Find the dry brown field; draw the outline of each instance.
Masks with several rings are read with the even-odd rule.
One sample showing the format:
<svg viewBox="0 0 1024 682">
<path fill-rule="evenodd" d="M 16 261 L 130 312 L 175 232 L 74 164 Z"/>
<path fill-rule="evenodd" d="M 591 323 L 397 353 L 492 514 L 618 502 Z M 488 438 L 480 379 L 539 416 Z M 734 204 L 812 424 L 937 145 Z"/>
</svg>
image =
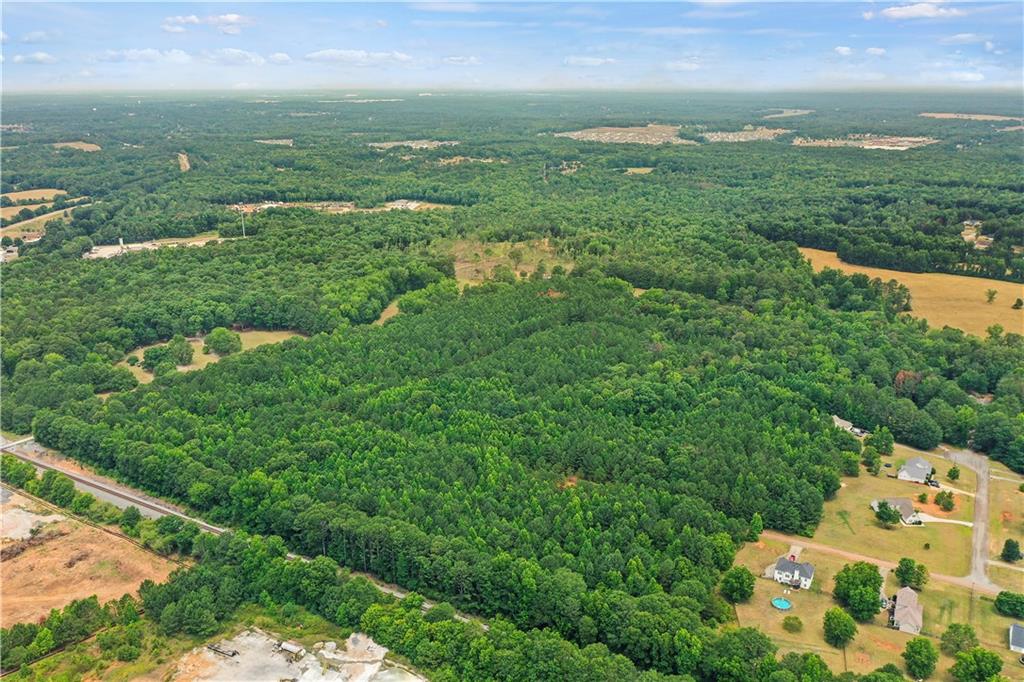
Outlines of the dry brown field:
<svg viewBox="0 0 1024 682">
<path fill-rule="evenodd" d="M 47 206 L 48 202 L 44 203 L 38 203 L 9 206 L 0 207 L 0 218 L 7 219 L 17 215 L 21 210 L 26 209 L 34 210 L 40 207 Z"/>
<path fill-rule="evenodd" d="M 519 278 L 523 272 L 529 275 L 536 271 L 538 264 L 543 261 L 548 272 L 556 265 L 561 265 L 566 271 L 570 271 L 573 265 L 572 261 L 559 255 L 547 239 L 536 240 L 525 242 L 484 242 L 472 239 L 454 241 L 449 249 L 455 259 L 455 277 L 461 287 L 479 284 L 491 278 L 497 266 L 506 266 L 513 270 Z M 509 256 L 513 249 L 518 250 L 522 258 L 517 267 Z"/>
<path fill-rule="evenodd" d="M 3 193 L 2 196 L 8 198 L 12 201 L 35 200 L 49 201 L 54 199 L 57 195 L 67 194 L 64 190 L 52 188 L 43 188 L 41 189 L 35 189 Z"/>
<path fill-rule="evenodd" d="M 191 168 L 190 159 L 186 153 L 178 153 L 177 156 L 180 171 L 185 172 L 189 171 Z"/>
<path fill-rule="evenodd" d="M 703 137 L 709 142 L 715 143 L 720 142 L 746 142 L 774 140 L 777 137 L 792 132 L 791 130 L 778 128 L 770 128 L 761 126 L 757 127 L 746 126 L 743 130 L 737 131 L 717 131 L 704 133 Z"/>
<path fill-rule="evenodd" d="M 262 144 L 272 145 L 289 146 L 289 147 L 293 146 L 293 139 L 282 138 L 284 139 L 256 139 L 255 142 Z"/>
<path fill-rule="evenodd" d="M 1019 117 L 1014 117 L 998 115 L 984 114 L 945 113 L 944 113 L 925 112 L 918 115 L 924 117 L 938 119 L 955 119 L 979 121 L 1016 121 L 1023 120 Z"/>
<path fill-rule="evenodd" d="M 848 273 L 861 273 L 887 281 L 894 279 L 907 286 L 911 293 L 911 315 L 925 319 L 933 328 L 954 327 L 983 338 L 989 325 L 1000 324 L 1007 332 L 1024 330 L 1024 310 L 1013 310 L 1011 306 L 1016 299 L 1024 294 L 1024 287 L 1017 283 L 958 275 L 937 273 L 912 273 L 848 264 L 838 259 L 834 252 L 800 247 L 801 253 L 810 260 L 815 270 L 830 267 Z M 993 304 L 986 303 L 985 291 L 992 288 L 998 292 Z"/>
<path fill-rule="evenodd" d="M 83 141 L 73 141 L 71 142 L 64 142 L 54 143 L 52 146 L 56 148 L 68 148 L 86 152 L 96 152 L 102 149 L 100 145 Z"/>
<path fill-rule="evenodd" d="M 377 149 L 381 149 L 385 150 L 397 147 L 408 147 L 414 149 L 434 149 L 446 146 L 454 146 L 460 144 L 459 141 L 444 141 L 420 139 L 418 140 L 411 140 L 368 143 L 368 146 Z"/>
<path fill-rule="evenodd" d="M 652 173 L 655 169 L 652 167 L 630 167 L 625 169 L 625 175 L 646 175 Z"/>
<path fill-rule="evenodd" d="M 811 147 L 852 147 L 871 150 L 887 150 L 904 151 L 937 143 L 940 141 L 929 137 L 916 137 L 869 134 L 852 134 L 842 138 L 815 139 L 800 137 L 795 138 L 792 143 L 794 146 Z"/>
<path fill-rule="evenodd" d="M 598 127 L 575 131 L 555 133 L 555 137 L 563 137 L 583 141 L 592 141 L 608 143 L 659 144 L 680 144 L 697 145 L 697 142 L 678 137 L 680 126 L 657 124 L 652 123 L 646 126 L 628 127 Z"/>
</svg>

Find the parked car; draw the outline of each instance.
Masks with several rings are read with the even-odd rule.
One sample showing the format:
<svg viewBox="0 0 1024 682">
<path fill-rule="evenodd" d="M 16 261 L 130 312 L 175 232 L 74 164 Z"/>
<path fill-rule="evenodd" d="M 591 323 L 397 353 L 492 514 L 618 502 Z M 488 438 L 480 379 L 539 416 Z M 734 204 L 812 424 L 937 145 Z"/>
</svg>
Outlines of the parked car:
<svg viewBox="0 0 1024 682">
<path fill-rule="evenodd" d="M 940 486 L 939 482 L 937 480 L 931 479 L 927 481 L 928 485 L 935 488 L 939 488 Z"/>
</svg>

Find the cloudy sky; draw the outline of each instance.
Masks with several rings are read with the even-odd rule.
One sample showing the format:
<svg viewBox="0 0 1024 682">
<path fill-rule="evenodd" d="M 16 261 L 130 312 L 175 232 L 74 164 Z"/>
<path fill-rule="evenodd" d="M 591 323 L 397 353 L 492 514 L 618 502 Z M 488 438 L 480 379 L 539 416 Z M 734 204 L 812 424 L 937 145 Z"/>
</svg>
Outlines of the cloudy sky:
<svg viewBox="0 0 1024 682">
<path fill-rule="evenodd" d="M 677 89 L 886 88 L 1022 88 L 1022 2 L 913 2 L 904 3 L 876 2 L 509 3 L 140 3 L 3 3 L 3 86 L 6 91 L 38 90 L 360 88 L 506 89 L 607 88 Z"/>
</svg>

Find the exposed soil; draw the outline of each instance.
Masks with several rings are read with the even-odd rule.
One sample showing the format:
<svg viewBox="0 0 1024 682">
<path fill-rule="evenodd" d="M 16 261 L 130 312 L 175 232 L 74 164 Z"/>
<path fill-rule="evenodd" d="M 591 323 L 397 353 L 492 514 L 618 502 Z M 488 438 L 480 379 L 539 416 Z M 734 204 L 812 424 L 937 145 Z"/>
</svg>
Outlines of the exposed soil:
<svg viewBox="0 0 1024 682">
<path fill-rule="evenodd" d="M 256 139 L 255 142 L 262 144 L 273 145 L 286 146 L 293 147 L 293 139 L 283 139 Z"/>
<path fill-rule="evenodd" d="M 454 156 L 438 160 L 438 165 L 459 165 L 467 163 L 483 163 L 487 164 L 494 163 L 508 163 L 507 161 L 488 157 L 480 158 L 476 157 L 458 156 Z"/>
<path fill-rule="evenodd" d="M 683 139 L 678 136 L 680 126 L 657 124 L 652 123 L 646 126 L 630 127 L 598 127 L 574 131 L 555 133 L 555 137 L 563 137 L 576 140 L 608 143 L 657 144 L 680 144 L 697 145 L 696 141 Z"/>
<path fill-rule="evenodd" d="M 68 148 L 86 152 L 96 152 L 102 149 L 100 145 L 95 144 L 82 141 L 73 141 L 71 142 L 59 142 L 52 145 L 55 148 Z"/>
<path fill-rule="evenodd" d="M 984 114 L 945 113 L 944 113 L 923 112 L 918 116 L 937 119 L 954 119 L 980 121 L 1020 121 L 1022 117 L 1014 117 L 998 115 Z"/>
<path fill-rule="evenodd" d="M 812 113 L 816 110 L 810 109 L 792 109 L 784 108 L 777 110 L 772 110 L 777 112 L 775 113 L 767 114 L 761 118 L 765 120 L 801 116 Z"/>
<path fill-rule="evenodd" d="M 773 140 L 777 137 L 792 132 L 791 130 L 776 128 L 745 126 L 741 131 L 721 131 L 704 133 L 703 137 L 709 142 L 748 142 Z"/>
<path fill-rule="evenodd" d="M 190 159 L 186 153 L 178 153 L 177 155 L 180 171 L 185 172 L 189 171 L 191 168 Z"/>
<path fill-rule="evenodd" d="M 397 301 L 392 301 L 389 305 L 384 308 L 377 320 L 375 320 L 372 324 L 376 326 L 383 325 L 388 320 L 395 316 L 400 312 Z"/>
<path fill-rule="evenodd" d="M 998 132 L 1007 132 L 1020 131 L 1024 130 L 1024 125 L 1019 125 L 1017 126 L 1011 126 L 1000 128 L 999 127 Z"/>
<path fill-rule="evenodd" d="M 572 270 L 572 261 L 558 255 L 555 249 L 547 239 L 516 243 L 506 242 L 484 242 L 468 239 L 456 241 L 452 247 L 452 254 L 455 259 L 455 276 L 460 285 L 472 285 L 481 283 L 491 278 L 496 268 L 503 266 L 511 267 L 518 278 L 524 272 L 529 275 L 535 272 L 539 263 L 544 262 L 549 273 L 555 265 L 561 265 L 567 271 Z M 513 250 L 518 251 L 521 258 L 518 264 L 509 257 Z"/>
<path fill-rule="evenodd" d="M 940 141 L 929 137 L 916 137 L 890 136 L 871 134 L 852 134 L 842 138 L 813 139 L 800 137 L 794 138 L 792 144 L 796 146 L 813 147 L 853 147 L 867 149 L 904 151 L 937 143 Z"/>
<path fill-rule="evenodd" d="M 418 211 L 448 208 L 452 206 L 432 202 L 403 199 L 385 202 L 383 206 L 371 208 L 359 208 L 352 202 L 327 201 L 315 202 L 272 202 L 237 204 L 231 206 L 232 210 L 242 213 L 249 214 L 257 213 L 272 208 L 307 208 L 328 213 L 339 214 L 354 212 L 377 212 L 393 210 L 411 210 Z"/>
<path fill-rule="evenodd" d="M 416 140 L 411 140 L 368 143 L 368 146 L 377 149 L 389 149 L 397 147 L 408 147 L 414 149 L 433 149 L 445 146 L 454 146 L 461 143 L 458 141 L 441 141 L 433 140 L 420 139 Z"/>
<path fill-rule="evenodd" d="M 194 247 L 202 246 L 211 242 L 226 241 L 216 235 L 207 234 L 181 238 L 171 238 L 126 244 L 122 246 L 119 244 L 95 246 L 83 255 L 83 259 L 102 259 L 111 258 L 129 253 L 144 251 L 155 250 L 160 248 L 173 246 Z"/>
<path fill-rule="evenodd" d="M 68 531 L 66 535 L 29 548 L 17 556 L 0 564 L 0 568 L 4 589 L 4 598 L 0 607 L 0 620 L 6 628 L 12 623 L 34 621 L 48 614 L 51 609 L 62 607 L 72 600 L 97 595 L 101 602 L 135 592 L 146 578 L 161 583 L 176 566 L 172 562 L 160 558 L 98 529 L 73 521 L 59 521 L 58 529 Z"/>
</svg>

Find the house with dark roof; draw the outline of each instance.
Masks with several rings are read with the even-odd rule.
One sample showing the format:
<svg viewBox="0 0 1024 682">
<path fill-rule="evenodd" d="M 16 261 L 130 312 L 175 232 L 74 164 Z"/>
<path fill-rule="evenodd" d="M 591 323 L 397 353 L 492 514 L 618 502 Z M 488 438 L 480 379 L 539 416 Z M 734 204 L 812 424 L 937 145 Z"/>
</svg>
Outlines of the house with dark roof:
<svg viewBox="0 0 1024 682">
<path fill-rule="evenodd" d="M 932 475 L 933 467 L 930 462 L 921 457 L 917 456 L 908 460 L 902 465 L 898 471 L 897 478 L 918 483 L 926 483 Z"/>
<path fill-rule="evenodd" d="M 922 521 L 917 510 L 915 509 L 911 500 L 907 498 L 886 498 L 879 500 L 875 500 L 870 503 L 871 509 L 877 512 L 881 502 L 885 502 L 891 507 L 899 511 L 901 518 L 901 522 L 905 525 L 922 525 Z"/>
<path fill-rule="evenodd" d="M 809 589 L 813 581 L 814 569 L 813 565 L 809 563 L 796 561 L 788 557 L 780 557 L 775 565 L 773 573 L 773 579 L 777 582 L 798 589 Z"/>
<path fill-rule="evenodd" d="M 1010 650 L 1019 653 L 1024 653 L 1024 625 L 1018 623 L 1014 623 L 1009 628 L 1008 637 Z"/>
<path fill-rule="evenodd" d="M 911 634 L 919 634 L 923 626 L 923 609 L 920 605 L 915 591 L 908 587 L 902 587 L 894 596 L 891 602 L 890 619 L 890 627 Z"/>
</svg>

